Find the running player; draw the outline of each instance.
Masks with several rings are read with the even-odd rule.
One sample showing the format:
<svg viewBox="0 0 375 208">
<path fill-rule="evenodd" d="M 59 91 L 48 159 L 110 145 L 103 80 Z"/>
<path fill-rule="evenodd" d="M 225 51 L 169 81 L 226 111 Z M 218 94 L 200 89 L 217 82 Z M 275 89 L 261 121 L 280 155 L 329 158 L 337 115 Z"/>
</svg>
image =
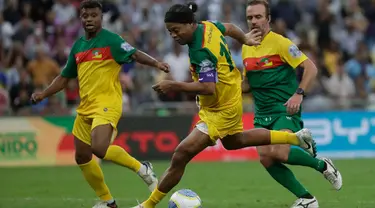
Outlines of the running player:
<svg viewBox="0 0 375 208">
<path fill-rule="evenodd" d="M 154 67 L 166 72 L 170 69 L 167 64 L 159 62 L 141 51 L 135 49 L 125 41 L 118 35 L 102 28 L 102 5 L 96 0 L 86 0 L 81 3 L 80 8 L 82 24 L 85 30 L 85 35 L 76 41 L 73 46 L 66 65 L 61 74 L 55 78 L 51 85 L 42 92 L 33 94 L 31 99 L 36 103 L 58 92 L 66 87 L 69 79 L 78 78 L 81 102 L 77 110 L 77 116 L 74 123 L 73 132 L 76 150 L 75 159 L 80 168 L 86 180 L 98 196 L 102 201 L 94 206 L 96 208 L 109 207 L 113 208 L 117 207 L 116 203 L 104 181 L 104 177 L 101 169 L 97 161 L 91 158 L 93 154 L 102 159 L 111 161 L 119 165 L 129 168 L 138 174 L 148 186 L 150 191 L 154 190 L 157 184 L 157 179 L 153 173 L 152 166 L 149 162 L 140 162 L 128 154 L 125 150 L 118 146 L 111 144 L 117 133 L 117 124 L 122 114 L 122 92 L 119 80 L 120 65 L 134 61 Z"/>
<path fill-rule="evenodd" d="M 305 91 L 314 79 L 317 73 L 317 69 L 312 61 L 311 61 L 288 39 L 280 35 L 270 31 L 270 15 L 269 6 L 266 0 L 253 0 L 248 3 L 246 12 L 249 29 L 261 31 L 262 35 L 262 43 L 258 46 L 251 46 L 243 45 L 242 51 L 243 63 L 245 68 L 244 73 L 245 80 L 244 85 L 247 90 L 251 90 L 255 104 L 255 113 L 254 126 L 257 128 L 263 128 L 291 132 L 297 132 L 303 128 L 303 122 L 301 118 L 301 105 Z M 310 167 L 322 173 L 327 180 L 331 183 L 336 190 L 340 189 L 342 185 L 342 180 L 340 172 L 336 169 L 331 160 L 326 158 L 318 159 L 299 148 L 292 148 L 288 145 L 257 146 L 261 163 L 275 180 L 299 198 L 292 207 L 307 207 L 305 208 L 319 207 L 318 202 L 297 180 L 291 170 L 281 163 Z M 298 86 L 295 69 L 298 66 L 304 68 L 304 74 L 302 80 Z"/>
<path fill-rule="evenodd" d="M 260 129 L 243 132 L 242 115 L 242 106 L 241 73 L 234 64 L 224 37 L 229 36 L 243 44 L 252 45 L 258 45 L 259 33 L 255 31 L 246 34 L 234 24 L 224 24 L 217 22 L 204 21 L 199 23 L 195 22 L 194 13 L 198 8 L 194 2 L 187 5 L 177 4 L 171 7 L 165 16 L 166 27 L 175 41 L 182 45 L 188 44 L 191 67 L 191 71 L 194 81 L 190 83 L 170 81 L 163 81 L 153 86 L 154 90 L 160 93 L 166 93 L 170 91 L 176 91 L 189 92 L 198 94 L 200 107 L 199 114 L 201 120 L 196 124 L 196 128 L 178 145 L 172 157 L 171 165 L 166 171 L 158 186 L 147 200 L 136 207 L 151 208 L 155 207 L 170 190 L 177 185 L 183 175 L 186 166 L 192 158 L 207 147 L 216 143 L 219 138 L 227 150 L 233 150 L 251 146 L 274 144 L 288 144 L 299 145 L 308 150 L 311 154 L 315 154 L 315 144 L 308 130 L 303 130 L 295 134 L 293 133 Z"/>
</svg>

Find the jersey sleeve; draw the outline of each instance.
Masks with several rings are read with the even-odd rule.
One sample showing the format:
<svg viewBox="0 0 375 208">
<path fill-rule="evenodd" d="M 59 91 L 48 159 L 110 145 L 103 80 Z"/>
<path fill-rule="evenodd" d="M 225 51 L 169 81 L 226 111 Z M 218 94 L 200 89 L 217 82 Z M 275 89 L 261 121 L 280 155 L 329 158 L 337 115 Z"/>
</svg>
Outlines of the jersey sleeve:
<svg viewBox="0 0 375 208">
<path fill-rule="evenodd" d="M 198 76 L 199 82 L 218 82 L 217 65 L 217 60 L 207 49 L 203 49 L 195 52 L 193 54 L 190 58 L 192 58 L 190 60 L 191 64 L 195 67 L 195 72 Z"/>
<path fill-rule="evenodd" d="M 118 35 L 116 34 L 109 40 L 111 53 L 114 59 L 117 63 L 121 65 L 123 64 L 132 62 L 134 60 L 130 57 L 136 52 L 136 49 L 128 43 L 122 38 Z"/>
<path fill-rule="evenodd" d="M 298 66 L 306 60 L 308 59 L 306 55 L 293 43 L 289 39 L 285 38 L 282 38 L 280 41 L 280 47 L 279 51 L 281 58 L 291 66 L 294 68 L 298 67 Z"/>
<path fill-rule="evenodd" d="M 222 34 L 225 34 L 226 29 L 223 23 L 219 22 L 220 21 L 208 21 L 210 22 L 216 26 L 220 31 Z"/>
<path fill-rule="evenodd" d="M 75 56 L 75 43 L 72 48 L 68 57 L 67 63 L 66 64 L 61 73 L 61 76 L 67 78 L 76 78 L 78 76 L 77 73 L 77 66 Z"/>
<path fill-rule="evenodd" d="M 246 49 L 246 45 L 244 45 L 242 46 L 241 55 L 242 59 L 244 68 L 243 69 L 242 74 L 244 78 L 246 75 L 246 63 L 245 65 L 244 61 L 246 57 L 246 55 L 245 55 L 247 50 Z"/>
</svg>

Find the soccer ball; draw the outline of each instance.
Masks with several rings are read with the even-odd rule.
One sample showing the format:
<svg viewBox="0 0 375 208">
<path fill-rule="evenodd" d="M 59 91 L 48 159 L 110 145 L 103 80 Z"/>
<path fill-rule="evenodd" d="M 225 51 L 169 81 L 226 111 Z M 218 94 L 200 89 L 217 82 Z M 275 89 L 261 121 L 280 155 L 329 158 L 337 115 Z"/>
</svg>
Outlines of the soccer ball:
<svg viewBox="0 0 375 208">
<path fill-rule="evenodd" d="M 194 191 L 187 189 L 183 189 L 174 193 L 170 198 L 168 208 L 202 208 L 202 202 L 200 198 Z"/>
</svg>

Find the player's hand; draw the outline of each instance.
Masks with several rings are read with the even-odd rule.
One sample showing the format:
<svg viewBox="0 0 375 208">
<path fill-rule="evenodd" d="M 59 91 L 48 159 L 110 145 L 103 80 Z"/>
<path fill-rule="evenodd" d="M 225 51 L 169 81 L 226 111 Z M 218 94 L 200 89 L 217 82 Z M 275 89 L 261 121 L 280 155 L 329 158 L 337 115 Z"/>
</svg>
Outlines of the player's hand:
<svg viewBox="0 0 375 208">
<path fill-rule="evenodd" d="M 31 102 L 34 104 L 36 104 L 40 102 L 45 98 L 43 94 L 44 93 L 38 92 L 37 93 L 33 93 L 31 97 Z"/>
<path fill-rule="evenodd" d="M 168 80 L 164 80 L 152 86 L 153 89 L 160 94 L 165 94 L 173 90 L 172 88 L 174 81 Z"/>
<path fill-rule="evenodd" d="M 283 105 L 287 107 L 287 113 L 291 115 L 298 113 L 300 109 L 301 104 L 303 100 L 303 95 L 295 94 Z"/>
<path fill-rule="evenodd" d="M 254 46 L 259 45 L 262 40 L 262 34 L 259 30 L 255 29 L 254 29 L 249 32 L 250 33 L 245 34 L 245 43 L 243 44 L 250 46 Z"/>
<path fill-rule="evenodd" d="M 161 71 L 165 71 L 163 72 L 168 73 L 170 68 L 169 64 L 162 62 L 158 62 L 157 64 L 157 68 L 161 70 Z"/>
</svg>

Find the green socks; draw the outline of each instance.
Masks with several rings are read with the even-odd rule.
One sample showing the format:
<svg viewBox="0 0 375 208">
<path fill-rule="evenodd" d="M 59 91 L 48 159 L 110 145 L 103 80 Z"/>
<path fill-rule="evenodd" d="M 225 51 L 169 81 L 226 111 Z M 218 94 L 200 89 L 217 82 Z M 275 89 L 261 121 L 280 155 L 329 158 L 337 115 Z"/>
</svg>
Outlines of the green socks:
<svg viewBox="0 0 375 208">
<path fill-rule="evenodd" d="M 303 150 L 299 148 L 296 148 L 292 147 L 291 149 L 290 147 L 290 152 L 288 158 L 288 160 L 284 163 L 292 165 L 297 165 L 310 167 L 320 172 L 322 172 L 325 170 L 326 166 L 325 162 L 324 161 L 313 157 L 309 154 Z"/>
<path fill-rule="evenodd" d="M 274 163 L 273 165 L 265 169 L 268 171 L 268 172 L 276 181 L 287 189 L 299 198 L 312 198 L 311 194 L 303 187 L 295 177 L 291 170 L 284 165 L 280 163 Z"/>
<path fill-rule="evenodd" d="M 311 194 L 305 189 L 295 177 L 291 170 L 284 165 L 280 163 L 275 163 L 267 169 L 269 173 L 276 181 L 287 189 L 299 198 L 312 198 Z M 298 148 L 291 148 L 288 158 L 288 161 L 284 162 L 287 164 L 305 166 L 310 167 L 320 172 L 322 172 L 326 169 L 326 165 L 324 161 L 313 157 L 303 150 Z"/>
</svg>

